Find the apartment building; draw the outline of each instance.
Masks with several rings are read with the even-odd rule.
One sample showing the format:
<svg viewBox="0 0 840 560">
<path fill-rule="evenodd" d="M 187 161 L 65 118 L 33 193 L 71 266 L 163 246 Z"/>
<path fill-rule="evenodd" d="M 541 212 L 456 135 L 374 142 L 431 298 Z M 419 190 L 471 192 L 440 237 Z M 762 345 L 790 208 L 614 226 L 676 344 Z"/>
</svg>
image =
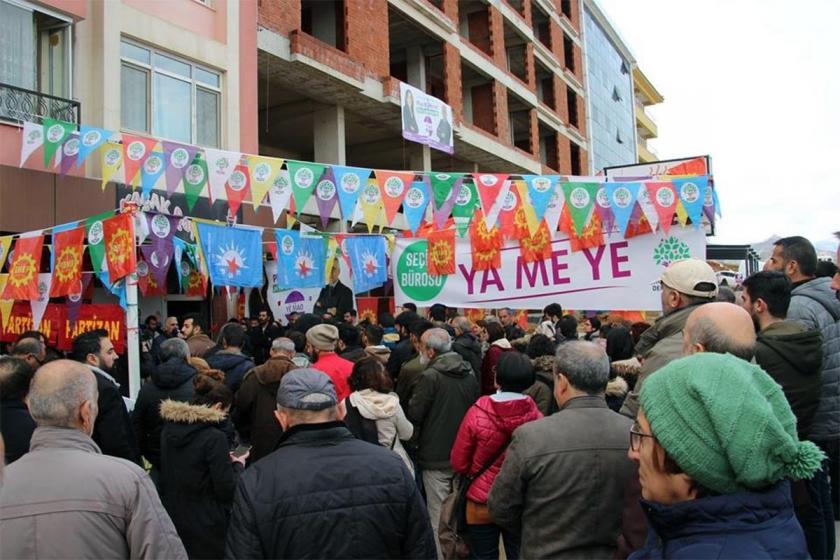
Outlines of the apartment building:
<svg viewBox="0 0 840 560">
<path fill-rule="evenodd" d="M 638 66 L 634 66 L 633 75 L 635 106 L 634 108 L 636 125 L 638 163 L 656 162 L 659 158 L 648 142 L 658 136 L 658 128 L 654 120 L 647 111 L 648 107 L 662 103 L 665 99 Z"/>
</svg>

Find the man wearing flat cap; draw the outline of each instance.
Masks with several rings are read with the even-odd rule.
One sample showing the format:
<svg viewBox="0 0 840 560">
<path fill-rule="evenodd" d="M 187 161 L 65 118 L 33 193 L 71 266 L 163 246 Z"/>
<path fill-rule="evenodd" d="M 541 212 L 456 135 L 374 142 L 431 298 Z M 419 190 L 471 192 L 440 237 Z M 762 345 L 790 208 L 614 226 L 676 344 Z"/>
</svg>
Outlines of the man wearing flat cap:
<svg viewBox="0 0 840 560">
<path fill-rule="evenodd" d="M 326 374 L 332 380 L 340 402 L 350 395 L 351 390 L 348 382 L 354 363 L 340 356 L 335 352 L 339 338 L 338 330 L 336 326 L 329 324 L 320 324 L 309 329 L 306 333 L 307 346 L 306 351 L 312 358 L 312 367 Z"/>
<path fill-rule="evenodd" d="M 639 406 L 638 397 L 643 381 L 648 375 L 683 355 L 683 330 L 689 315 L 700 305 L 715 301 L 718 290 L 717 279 L 713 270 L 705 261 L 697 259 L 684 259 L 670 264 L 662 274 L 657 286 L 660 292 L 663 316 L 644 332 L 635 348 L 635 354 L 641 359 L 642 363 L 637 383 L 633 391 L 628 394 L 620 411 L 623 415 L 635 419 Z"/>
<path fill-rule="evenodd" d="M 225 558 L 432 558 L 435 554 L 433 535 L 425 506 L 411 474 L 399 456 L 389 449 L 356 439 L 342 422 L 345 411 L 328 376 L 311 367 L 291 371 L 284 376 L 277 391 L 275 415 L 284 432 L 277 449 L 256 463 L 243 474 L 236 492 L 226 543 Z"/>
</svg>

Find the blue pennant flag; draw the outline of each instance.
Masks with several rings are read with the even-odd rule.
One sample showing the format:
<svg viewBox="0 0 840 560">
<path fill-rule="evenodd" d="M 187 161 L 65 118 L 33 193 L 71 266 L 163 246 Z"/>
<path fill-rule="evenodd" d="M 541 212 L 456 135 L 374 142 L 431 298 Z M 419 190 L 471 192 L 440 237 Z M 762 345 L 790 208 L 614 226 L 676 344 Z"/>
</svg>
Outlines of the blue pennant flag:
<svg viewBox="0 0 840 560">
<path fill-rule="evenodd" d="M 81 124 L 79 132 L 79 151 L 77 155 L 76 166 L 79 167 L 84 163 L 88 156 L 100 147 L 113 135 L 113 131 Z"/>
<path fill-rule="evenodd" d="M 197 222 L 196 225 L 203 253 L 206 260 L 211 282 L 217 287 L 223 286 L 246 287 L 262 287 L 263 281 L 262 228 L 230 227 Z"/>
<path fill-rule="evenodd" d="M 705 175 L 691 178 L 679 179 L 673 179 L 673 185 L 694 228 L 700 228 L 706 189 L 708 185 L 708 176 Z"/>
<path fill-rule="evenodd" d="M 526 182 L 531 203 L 533 207 L 538 222 L 542 221 L 552 197 L 556 192 L 559 176 L 553 175 L 542 176 L 538 175 L 523 175 L 522 177 Z"/>
<path fill-rule="evenodd" d="M 341 214 L 344 221 L 353 219 L 354 210 L 359 197 L 362 191 L 366 185 L 371 174 L 371 169 L 332 165 L 332 169 L 337 190 Z"/>
<path fill-rule="evenodd" d="M 425 178 L 422 180 L 413 182 L 403 201 L 403 210 L 405 218 L 414 236 L 417 232 L 425 215 L 426 209 L 430 201 L 430 194 L 428 185 Z"/>
<path fill-rule="evenodd" d="M 352 269 L 354 293 L 359 294 L 380 287 L 387 281 L 386 242 L 384 236 L 359 236 L 355 237 L 348 237 L 345 242 Z"/>
<path fill-rule="evenodd" d="M 111 293 L 119 298 L 119 303 L 121 307 L 127 310 L 127 298 L 124 278 L 119 280 L 113 284 L 109 284 L 109 272 L 106 270 L 102 270 L 99 274 L 99 278 L 102 283 Z"/>
<path fill-rule="evenodd" d="M 153 187 L 165 170 L 165 166 L 162 152 L 152 152 L 142 165 L 141 170 L 142 199 L 148 199 Z"/>
<path fill-rule="evenodd" d="M 279 229 L 275 231 L 276 238 L 278 262 L 278 282 L 283 289 L 323 287 L 324 283 L 324 278 L 326 254 L 326 243 L 323 237 L 317 236 L 301 236 L 299 231 L 284 229 Z"/>
<path fill-rule="evenodd" d="M 639 183 L 618 183 L 606 182 L 604 186 L 611 210 L 615 218 L 615 223 L 622 237 L 625 235 L 626 229 L 633 212 L 637 197 L 639 187 Z"/>
</svg>

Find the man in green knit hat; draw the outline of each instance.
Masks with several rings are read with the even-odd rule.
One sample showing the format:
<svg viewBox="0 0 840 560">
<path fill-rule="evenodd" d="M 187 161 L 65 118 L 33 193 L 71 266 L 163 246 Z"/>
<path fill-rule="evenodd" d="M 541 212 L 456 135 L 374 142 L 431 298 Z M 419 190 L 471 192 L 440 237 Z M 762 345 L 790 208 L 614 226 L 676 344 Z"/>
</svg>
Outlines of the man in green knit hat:
<svg viewBox="0 0 840 560">
<path fill-rule="evenodd" d="M 809 558 L 803 533 L 793 513 L 789 480 L 810 479 L 819 468 L 824 455 L 813 443 L 797 439 L 795 418 L 780 387 L 759 367 L 728 354 L 700 353 L 671 362 L 647 378 L 640 395 L 640 410 L 630 436 L 629 457 L 638 462 L 644 509 L 652 535 L 645 547 L 635 552 L 630 558 Z"/>
</svg>

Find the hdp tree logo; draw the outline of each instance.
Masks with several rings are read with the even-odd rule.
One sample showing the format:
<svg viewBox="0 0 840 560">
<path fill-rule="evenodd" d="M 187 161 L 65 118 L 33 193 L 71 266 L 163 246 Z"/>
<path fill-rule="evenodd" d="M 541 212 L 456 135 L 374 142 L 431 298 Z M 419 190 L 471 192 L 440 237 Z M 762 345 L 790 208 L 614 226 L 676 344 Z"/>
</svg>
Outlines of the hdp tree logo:
<svg viewBox="0 0 840 560">
<path fill-rule="evenodd" d="M 673 236 L 661 240 L 659 244 L 654 248 L 653 259 L 657 264 L 666 267 L 676 261 L 686 259 L 691 257 L 689 246 L 684 242 Z"/>
</svg>

